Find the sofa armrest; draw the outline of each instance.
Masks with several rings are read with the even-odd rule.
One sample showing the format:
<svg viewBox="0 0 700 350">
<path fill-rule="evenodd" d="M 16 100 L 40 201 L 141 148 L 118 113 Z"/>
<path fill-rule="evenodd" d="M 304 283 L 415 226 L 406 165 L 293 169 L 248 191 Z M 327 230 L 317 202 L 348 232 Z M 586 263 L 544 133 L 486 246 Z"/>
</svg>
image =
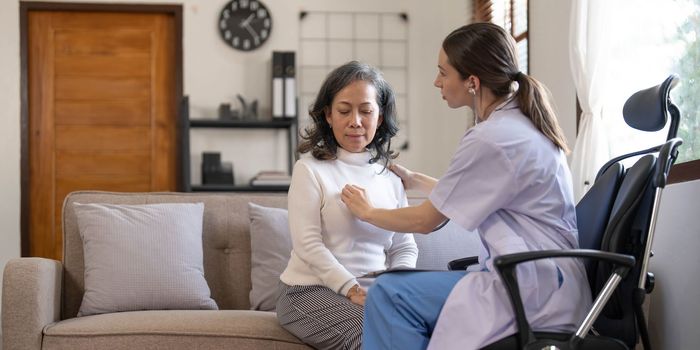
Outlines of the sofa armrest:
<svg viewBox="0 0 700 350">
<path fill-rule="evenodd" d="M 43 258 L 17 258 L 9 261 L 4 268 L 2 295 L 2 349 L 41 349 L 44 326 L 60 320 L 60 308 L 62 277 L 62 262 Z"/>
</svg>

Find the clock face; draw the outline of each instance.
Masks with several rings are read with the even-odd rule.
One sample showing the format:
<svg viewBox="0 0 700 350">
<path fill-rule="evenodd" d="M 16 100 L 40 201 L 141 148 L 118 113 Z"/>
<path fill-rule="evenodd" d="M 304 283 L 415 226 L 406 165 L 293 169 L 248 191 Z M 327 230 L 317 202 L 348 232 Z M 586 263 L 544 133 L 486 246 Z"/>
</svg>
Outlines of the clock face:
<svg viewBox="0 0 700 350">
<path fill-rule="evenodd" d="M 269 11 L 260 1 L 254 0 L 231 0 L 226 5 L 221 12 L 218 25 L 222 39 L 229 45 L 234 48 L 243 51 L 251 51 L 261 46 L 270 37 L 272 26 L 272 21 Z"/>
</svg>

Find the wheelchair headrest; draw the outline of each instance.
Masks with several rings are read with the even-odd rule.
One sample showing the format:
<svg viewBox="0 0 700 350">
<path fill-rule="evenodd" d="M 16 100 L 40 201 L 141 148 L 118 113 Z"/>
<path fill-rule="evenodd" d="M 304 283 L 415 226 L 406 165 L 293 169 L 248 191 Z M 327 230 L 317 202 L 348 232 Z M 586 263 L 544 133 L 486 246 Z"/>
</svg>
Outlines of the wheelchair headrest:
<svg viewBox="0 0 700 350">
<path fill-rule="evenodd" d="M 626 123 L 636 129 L 646 131 L 657 131 L 662 129 L 667 123 L 669 106 L 669 95 L 671 90 L 678 84 L 679 77 L 673 73 L 660 84 L 653 87 L 635 92 L 625 103 L 623 109 L 623 116 Z"/>
</svg>

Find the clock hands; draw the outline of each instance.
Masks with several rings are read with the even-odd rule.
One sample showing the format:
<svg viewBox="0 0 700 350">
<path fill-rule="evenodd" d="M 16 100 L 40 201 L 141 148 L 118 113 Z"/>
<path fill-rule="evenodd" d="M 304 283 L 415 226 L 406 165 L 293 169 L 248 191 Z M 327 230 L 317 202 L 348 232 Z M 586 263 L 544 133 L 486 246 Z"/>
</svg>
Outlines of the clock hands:
<svg viewBox="0 0 700 350">
<path fill-rule="evenodd" d="M 241 22 L 240 27 L 244 28 L 249 32 L 256 42 L 260 42 L 260 38 L 259 36 L 250 25 L 250 23 L 253 19 L 255 15 L 254 13 Z"/>
<path fill-rule="evenodd" d="M 251 34 L 256 41 L 256 42 L 260 40 L 259 36 L 253 29 L 249 24 L 245 24 L 244 28 Z"/>
<path fill-rule="evenodd" d="M 249 24 L 253 19 L 255 15 L 255 13 L 251 13 L 245 20 L 241 22 L 240 27 L 250 26 L 249 25 Z"/>
</svg>

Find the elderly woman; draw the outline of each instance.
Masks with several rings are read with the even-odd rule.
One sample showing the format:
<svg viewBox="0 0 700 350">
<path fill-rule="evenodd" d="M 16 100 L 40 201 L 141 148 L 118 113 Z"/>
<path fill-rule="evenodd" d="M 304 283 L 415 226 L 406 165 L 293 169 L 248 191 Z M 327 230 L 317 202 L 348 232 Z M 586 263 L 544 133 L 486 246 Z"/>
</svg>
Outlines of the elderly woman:
<svg viewBox="0 0 700 350">
<path fill-rule="evenodd" d="M 280 277 L 281 281 L 277 307 L 278 320 L 282 326 L 308 344 L 319 349 L 359 349 L 362 341 L 363 313 L 366 289 L 357 279 L 369 272 L 389 268 L 414 267 L 417 259 L 417 248 L 412 236 L 378 228 L 356 219 L 341 201 L 340 194 L 343 186 L 350 182 L 360 184 L 373 193 L 373 205 L 383 208 L 397 208 L 407 206 L 406 195 L 400 178 L 387 169 L 395 155 L 390 148 L 390 140 L 397 132 L 394 93 L 379 71 L 368 65 L 357 62 L 349 62 L 331 72 L 324 82 L 310 111 L 313 122 L 299 147 L 301 158 L 295 165 L 288 195 L 290 229 L 293 245 L 289 264 Z"/>
</svg>

